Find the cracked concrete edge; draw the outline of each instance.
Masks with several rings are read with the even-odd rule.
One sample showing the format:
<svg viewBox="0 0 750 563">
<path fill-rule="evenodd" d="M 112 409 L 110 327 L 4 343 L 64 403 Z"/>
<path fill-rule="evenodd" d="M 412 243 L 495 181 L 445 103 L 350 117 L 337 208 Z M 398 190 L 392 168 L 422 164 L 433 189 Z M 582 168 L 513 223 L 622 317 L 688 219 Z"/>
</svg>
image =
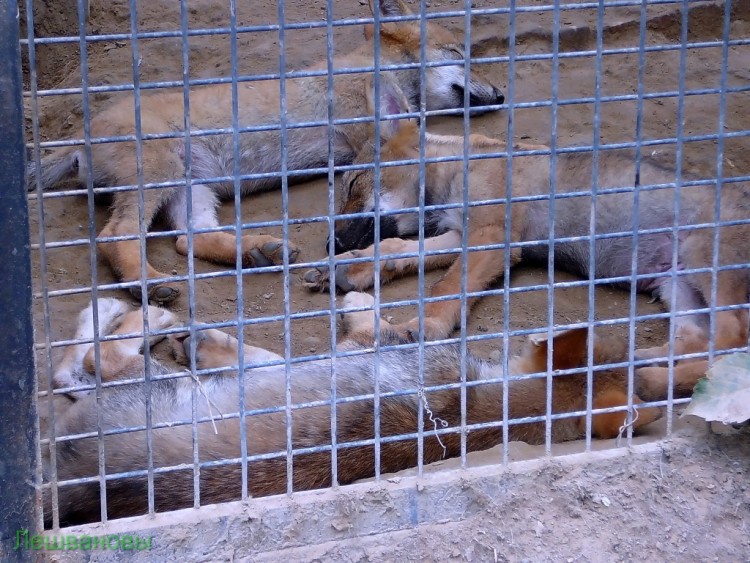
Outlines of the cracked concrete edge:
<svg viewBox="0 0 750 563">
<path fill-rule="evenodd" d="M 59 533 L 96 536 L 115 534 L 133 534 L 143 538 L 152 537 L 151 549 L 142 551 L 59 551 L 46 554 L 53 561 L 118 561 L 126 558 L 130 561 L 150 560 L 218 560 L 231 553 L 231 559 L 252 557 L 275 551 L 370 535 L 407 530 L 423 524 L 456 521 L 484 512 L 488 503 L 502 503 L 504 497 L 520 490 L 526 480 L 545 474 L 569 474 L 582 467 L 590 468 L 635 461 L 659 460 L 664 453 L 690 449 L 698 443 L 695 438 L 677 435 L 665 440 L 623 448 L 572 454 L 564 456 L 513 462 L 506 466 L 492 465 L 468 469 L 454 469 L 417 476 L 388 478 L 376 483 L 360 483 L 332 489 L 295 493 L 292 497 L 282 496 L 254 499 L 148 516 L 123 519 L 107 523 L 66 528 Z"/>
</svg>

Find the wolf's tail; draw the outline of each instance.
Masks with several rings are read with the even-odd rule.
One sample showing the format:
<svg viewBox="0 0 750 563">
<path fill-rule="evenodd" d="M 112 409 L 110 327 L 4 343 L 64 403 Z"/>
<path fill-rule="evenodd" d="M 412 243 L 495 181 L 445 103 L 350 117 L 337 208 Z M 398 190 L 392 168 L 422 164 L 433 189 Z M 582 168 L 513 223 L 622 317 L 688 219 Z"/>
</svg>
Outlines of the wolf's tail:
<svg viewBox="0 0 750 563">
<path fill-rule="evenodd" d="M 27 161 L 27 191 L 34 191 L 39 183 L 42 190 L 47 190 L 66 180 L 76 179 L 82 177 L 82 160 L 79 146 L 58 147 L 41 159 L 41 169 L 37 169 L 36 162 L 31 157 Z"/>
</svg>

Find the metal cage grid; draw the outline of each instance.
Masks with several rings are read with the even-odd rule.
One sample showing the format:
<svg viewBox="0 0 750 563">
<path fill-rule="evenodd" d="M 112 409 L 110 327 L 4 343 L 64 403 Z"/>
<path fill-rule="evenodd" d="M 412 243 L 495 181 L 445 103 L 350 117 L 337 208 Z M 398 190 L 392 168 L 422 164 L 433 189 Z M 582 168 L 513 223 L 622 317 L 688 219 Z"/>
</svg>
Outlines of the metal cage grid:
<svg viewBox="0 0 750 563">
<path fill-rule="evenodd" d="M 714 356 L 714 315 L 721 310 L 747 309 L 747 305 L 715 306 L 717 272 L 749 265 L 719 266 L 719 228 L 714 228 L 714 262 L 712 267 L 683 273 L 712 273 L 713 299 L 704 309 L 675 312 L 676 292 L 672 292 L 672 312 L 639 314 L 636 307 L 636 281 L 661 277 L 677 278 L 678 248 L 673 244 L 671 273 L 637 275 L 637 249 L 632 253 L 632 275 L 620 278 L 600 278 L 591 267 L 588 280 L 556 281 L 553 252 L 549 253 L 546 284 L 510 288 L 510 252 L 506 252 L 501 286 L 479 291 L 467 291 L 467 259 L 463 263 L 460 295 L 429 297 L 426 292 L 424 258 L 431 255 L 520 248 L 542 243 L 587 242 L 593 256 L 597 240 L 626 236 L 627 232 L 564 238 L 555 237 L 554 207 L 559 198 L 633 192 L 637 216 L 639 194 L 649 190 L 750 181 L 750 175 L 723 177 L 724 140 L 746 138 L 750 130 L 725 132 L 727 95 L 750 92 L 750 86 L 728 86 L 728 49 L 750 45 L 750 38 L 730 39 L 731 3 L 725 3 L 722 38 L 712 41 L 689 41 L 688 31 L 689 0 L 626 0 L 522 6 L 511 0 L 507 7 L 474 8 L 469 0 L 459 9 L 427 12 L 424 0 L 414 16 L 383 16 L 376 8 L 373 18 L 334 19 L 334 0 L 327 0 L 325 21 L 286 23 L 284 1 L 278 3 L 278 24 L 247 26 L 238 25 L 236 0 L 229 0 L 230 27 L 190 29 L 186 0 L 180 1 L 180 21 L 175 31 L 140 32 L 135 0 L 130 0 L 130 32 L 87 35 L 85 3 L 78 0 L 79 36 L 35 38 L 33 1 L 25 0 L 28 36 L 20 42 L 28 57 L 32 162 L 41 169 L 41 150 L 73 145 L 82 146 L 89 169 L 93 144 L 136 141 L 139 165 L 137 185 L 98 187 L 89 176 L 86 188 L 45 192 L 39 183 L 28 197 L 36 206 L 40 228 L 31 251 L 39 254 L 40 276 L 34 298 L 42 301 L 43 331 L 38 331 L 36 347 L 47 361 L 38 368 L 40 397 L 68 393 L 72 388 L 53 389 L 54 356 L 59 348 L 93 342 L 96 383 L 74 390 L 94 390 L 100 397 L 104 388 L 144 383 L 148 399 L 146 425 L 82 434 L 58 436 L 55 432 L 53 401 L 49 401 L 50 433 L 40 439 L 40 448 L 49 449 L 51 474 L 45 483 L 40 469 L 36 476 L 37 488 L 51 491 L 52 528 L 59 528 L 58 490 L 90 482 L 100 484 L 101 521 L 107 521 L 107 480 L 146 476 L 148 483 L 148 513 L 156 511 L 154 476 L 186 467 L 155 467 L 151 430 L 190 424 L 192 431 L 194 506 L 201 506 L 201 470 L 228 464 L 242 465 L 242 488 L 237 497 L 247 500 L 252 461 L 281 458 L 287 461 L 287 494 L 292 494 L 294 457 L 312 452 L 330 452 L 332 483 L 337 486 L 338 453 L 349 447 L 374 446 L 374 477 L 379 480 L 381 445 L 398 440 L 418 440 L 417 468 L 421 476 L 425 435 L 461 434 L 461 467 L 467 467 L 468 433 L 485 427 L 502 428 L 502 463 L 509 463 L 509 425 L 533 422 L 545 423 L 545 453 L 551 456 L 553 420 L 585 415 L 587 452 L 591 447 L 593 414 L 624 411 L 632 423 L 635 369 L 650 362 L 634 359 L 636 323 L 698 313 L 711 315 L 709 353 L 674 354 L 674 322 L 670 323 L 669 368 L 678 360 Z M 211 419 L 197 417 L 197 403 L 202 400 L 198 379 L 221 372 L 226 368 L 197 369 L 195 345 L 191 346 L 189 369 L 163 375 L 151 373 L 149 338 L 144 338 L 145 377 L 103 383 L 100 374 L 100 343 L 136 335 L 107 336 L 90 340 L 53 340 L 51 300 L 89 292 L 95 304 L 103 291 L 131 288 L 141 286 L 145 335 L 195 334 L 208 328 L 235 328 L 241 342 L 246 327 L 277 321 L 284 324 L 284 359 L 262 362 L 258 366 L 283 366 L 286 382 L 286 402 L 273 409 L 247 410 L 241 395 L 236 412 L 222 414 L 222 419 L 240 418 L 240 458 L 201 462 L 197 426 Z M 630 343 L 627 361 L 603 367 L 628 369 L 628 405 L 593 410 L 592 395 L 594 373 L 593 332 L 589 332 L 588 367 L 553 372 L 551 347 L 548 352 L 546 372 L 522 377 L 547 379 L 546 413 L 516 420 L 509 418 L 508 368 L 511 337 L 545 334 L 551 339 L 556 326 L 511 331 L 510 301 L 515 293 L 547 290 L 548 319 L 554 319 L 554 289 L 585 286 L 588 291 L 588 319 L 565 328 L 628 325 Z M 379 333 L 380 315 L 391 309 L 417 305 L 420 321 L 420 339 L 413 344 L 381 345 L 354 351 L 338 350 L 338 315 L 342 310 L 331 291 L 327 309 L 292 312 L 290 286 L 293 274 L 307 268 L 326 267 L 374 260 L 375 334 Z M 191 138 L 232 134 L 234 149 L 234 174 L 200 180 L 200 184 L 234 183 L 235 224 L 212 228 L 147 232 L 143 220 L 144 191 L 184 185 L 191 217 Z M 379 25 L 387 22 L 418 21 L 424 34 L 428 19 L 464 18 L 465 80 L 463 109 L 426 110 L 426 69 L 456 63 L 427 61 L 424 40 L 418 63 L 380 65 Z M 194 235 L 209 232 L 239 233 L 249 229 L 279 227 L 286 242 L 292 226 L 309 223 L 327 224 L 329 239 L 328 257 L 322 260 L 292 263 L 285 247 L 282 265 L 243 269 L 239 236 L 236 268 L 198 274 L 192 257 Z M 334 120 L 334 75 L 372 72 L 376 77 L 374 99 L 379 99 L 381 71 L 418 69 L 421 80 L 421 106 L 406 114 L 382 116 L 377 106 L 372 117 Z M 145 249 L 149 239 L 188 235 L 188 273 L 163 280 L 187 282 L 189 311 L 183 327 L 157 331 L 149 329 Z M 418 206 L 382 213 L 376 189 L 374 212 L 337 216 L 334 186 L 336 173 L 372 168 L 379 186 L 381 168 L 408 164 L 418 164 L 420 189 Z M 549 240 L 473 246 L 468 241 L 468 209 L 477 206 L 541 200 L 550 201 Z M 495 63 L 507 64 L 507 102 L 490 108 L 507 112 L 506 151 L 470 154 L 469 67 Z M 549 154 L 553 178 L 559 154 L 593 152 L 594 172 L 590 191 L 512 198 L 511 184 L 514 157 Z M 300 403 L 293 402 L 291 379 L 297 364 L 374 352 L 375 392 L 366 396 L 340 397 L 337 393 L 336 361 L 331 362 L 330 399 Z M 502 342 L 504 375 L 499 381 L 466 382 L 466 363 L 461 363 L 461 383 L 424 388 L 424 348 L 456 342 L 465 358 L 468 343 L 490 339 Z M 636 178 L 632 188 L 598 189 L 596 178 L 599 152 L 616 149 L 635 149 L 637 170 L 645 150 L 664 145 L 676 146 L 675 183 L 641 186 Z M 128 190 L 139 192 L 141 233 L 124 237 L 96 238 L 94 196 Z M 90 129 L 92 94 L 133 91 L 136 118 L 134 134 L 92 139 Z M 36 46 L 65 43 L 79 45 L 82 88 L 38 89 Z M 42 141 L 38 116 L 40 97 L 78 95 L 83 101 L 84 139 Z M 88 83 L 88 46 L 101 41 L 130 41 L 133 67 L 132 83 L 96 86 Z M 142 91 L 178 87 L 184 94 L 184 132 L 142 133 L 140 103 Z M 328 121 L 286 123 L 286 80 L 316 76 L 328 79 Z M 231 128 L 198 130 L 190 126 L 190 87 L 231 83 L 233 104 Z M 271 79 L 279 81 L 280 124 L 240 127 L 237 87 L 240 83 Z M 89 215 L 88 235 L 75 240 L 45 241 L 45 201 L 86 195 Z M 141 278 L 139 282 L 99 283 L 96 242 L 139 240 L 141 251 Z M 139 41 L 157 38 L 179 38 L 182 42 L 182 80 L 144 82 L 140 78 Z M 186 175 L 168 182 L 146 183 L 142 168 L 142 141 L 183 137 Z M 162 423 L 152 422 L 150 385 L 169 378 L 193 378 L 193 418 Z M 189 38 L 221 34 L 230 37 L 231 76 L 207 79 L 190 78 Z M 374 67 L 334 69 L 334 27 L 375 24 Z M 311 170 L 287 170 L 287 133 L 289 129 L 328 126 L 329 165 Z M 278 173 L 246 174 L 240 169 L 239 135 L 278 129 L 281 138 L 282 166 Z M 195 314 L 196 281 L 235 277 L 237 309 L 232 321 L 206 323 Z M 375 156 L 371 164 L 336 164 L 333 155 L 333 126 L 361 122 L 375 123 Z M 335 219 L 373 217 L 375 228 L 375 258 L 336 259 L 333 245 Z M 278 219 L 250 222 L 241 215 L 240 183 L 270 177 L 281 178 L 282 205 Z M 103 436 L 143 430 L 147 430 L 147 468 L 114 474 L 107 474 Z M 57 477 L 57 443 L 91 437 L 99 439 L 99 476 L 60 481 Z M 90 254 L 91 285 L 49 290 L 47 251 L 72 246 Z M 380 162 L 381 120 L 407 117 L 419 120 L 420 154 L 418 159 Z M 285 54 L 285 34 L 288 30 L 317 28 L 326 34 L 326 70 L 288 70 Z M 239 75 L 238 36 L 260 32 L 278 33 L 279 73 Z M 328 176 L 328 214 L 297 219 L 289 216 L 289 178 L 310 174 Z M 417 348 L 421 375 L 415 388 L 383 393 L 379 387 L 380 354 L 389 350 Z M 283 314 L 247 317 L 244 310 L 246 274 L 275 271 L 283 290 Z M 438 158 L 425 157 L 426 118 L 452 114 L 463 116 L 464 154 Z M 270 412 L 286 413 L 286 450 L 248 456 L 245 418 Z M 380 290 L 380 267 L 383 260 L 419 257 L 417 298 L 384 302 Z M 463 202 L 431 205 L 426 200 L 426 163 L 463 161 Z M 420 226 L 418 253 L 384 254 L 379 248 L 381 216 L 417 212 Z M 316 405 L 331 407 L 330 443 L 311 448 L 292 447 L 292 412 Z M 469 189 L 469 162 L 489 158 L 504 158 L 507 166 L 506 198 L 473 201 Z M 463 232 L 459 249 L 425 251 L 425 213 L 443 209 L 463 209 Z M 466 12 L 474 16 L 502 16 L 509 20 L 508 52 L 502 56 L 472 57 L 472 26 Z M 372 399 L 375 423 L 373 439 L 338 444 L 336 404 Z M 554 25 L 551 53 L 533 54 L 517 53 L 515 23 L 519 14 L 552 12 Z M 590 146 L 558 147 L 558 109 L 577 104 L 594 105 L 593 142 Z M 381 436 L 380 402 L 388 397 L 417 395 L 422 414 L 412 432 L 397 436 Z M 513 150 L 518 110 L 549 107 L 551 117 L 549 150 Z M 640 9 L 639 45 L 632 47 L 604 48 L 603 35 L 605 9 L 630 6 Z M 635 94 L 602 94 L 602 61 L 605 56 L 631 53 L 639 58 L 639 80 Z M 459 298 L 461 303 L 461 321 L 457 337 L 434 342 L 424 342 L 424 304 Z M 552 63 L 552 94 L 549 100 L 515 102 L 517 63 L 544 60 Z M 635 142 L 600 143 L 601 107 L 608 102 L 636 102 Z M 723 60 L 719 88 L 687 89 L 685 80 L 688 51 L 721 47 Z M 595 60 L 595 96 L 562 100 L 558 88 L 561 61 L 582 58 Z M 596 15 L 595 49 L 560 51 L 561 15 L 573 10 L 594 10 Z M 291 341 L 291 322 L 318 317 L 330 322 L 330 353 L 294 356 Z M 671 45 L 646 45 L 647 8 L 671 4 L 682 7 L 681 37 Z M 673 91 L 645 92 L 643 71 L 648 54 L 669 51 L 679 52 L 679 82 Z M 709 94 L 720 95 L 719 122 L 715 133 L 686 135 L 683 127 L 686 98 Z M 586 373 L 588 384 L 586 411 L 552 413 L 552 379 L 574 373 Z M 642 133 L 645 100 L 677 99 L 677 134 L 672 137 L 645 140 Z M 497 422 L 467 425 L 467 392 L 472 386 L 504 383 Z M 716 178 L 688 180 L 682 176 L 682 145 L 699 141 L 716 141 Z M 500 296 L 504 305 L 501 331 L 468 334 L 469 298 Z M 604 321 L 595 317 L 595 288 L 605 283 L 631 282 L 629 311 Z M 461 391 L 461 425 L 440 429 L 424 401 L 424 393 L 457 388 Z M 636 231 L 633 240 L 645 234 L 669 233 L 676 239 L 685 229 L 750 224 L 750 220 L 721 222 L 717 200 L 714 223 L 684 227 L 677 221 L 669 228 Z M 671 391 L 666 399 L 652 404 L 667 408 L 667 433 L 671 432 L 672 408 L 689 400 L 673 398 Z M 241 348 L 237 358 L 238 384 L 244 389 L 245 359 Z M 631 443 L 632 429 L 628 423 L 621 428 L 626 445 Z M 506 240 L 510 239 L 511 205 L 506 205 Z M 596 200 L 594 196 L 590 233 L 595 231 Z M 94 305 L 94 333 L 99 334 L 99 319 Z"/>
</svg>

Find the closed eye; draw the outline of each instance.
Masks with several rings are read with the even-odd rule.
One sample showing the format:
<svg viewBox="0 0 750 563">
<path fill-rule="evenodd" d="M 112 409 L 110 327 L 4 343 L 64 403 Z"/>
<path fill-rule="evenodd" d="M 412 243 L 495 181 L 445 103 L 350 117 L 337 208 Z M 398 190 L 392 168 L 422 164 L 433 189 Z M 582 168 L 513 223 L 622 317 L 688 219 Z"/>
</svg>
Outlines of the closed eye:
<svg viewBox="0 0 750 563">
<path fill-rule="evenodd" d="M 460 59 L 464 59 L 465 56 L 464 53 L 455 48 L 451 48 L 449 52 L 457 58 Z"/>
<path fill-rule="evenodd" d="M 347 195 L 347 198 L 350 198 L 352 194 L 353 188 L 356 181 L 363 172 L 364 171 L 360 171 L 352 174 L 347 183 L 346 191 Z"/>
</svg>

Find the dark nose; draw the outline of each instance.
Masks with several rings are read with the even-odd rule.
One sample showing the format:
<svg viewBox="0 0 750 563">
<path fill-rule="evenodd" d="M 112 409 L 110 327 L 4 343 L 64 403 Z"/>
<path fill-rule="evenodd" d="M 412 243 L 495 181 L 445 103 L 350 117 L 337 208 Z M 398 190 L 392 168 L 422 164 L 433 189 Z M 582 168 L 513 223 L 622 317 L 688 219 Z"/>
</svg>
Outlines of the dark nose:
<svg viewBox="0 0 750 563">
<path fill-rule="evenodd" d="M 497 88 L 493 86 L 493 94 L 495 95 L 496 99 L 496 104 L 503 104 L 505 100 L 505 98 L 502 92 Z"/>
<path fill-rule="evenodd" d="M 340 240 L 338 236 L 334 236 L 334 254 L 340 254 L 347 251 L 346 245 Z M 328 253 L 330 246 L 331 239 L 329 235 L 326 239 L 326 244 L 325 249 L 326 253 Z"/>
</svg>

